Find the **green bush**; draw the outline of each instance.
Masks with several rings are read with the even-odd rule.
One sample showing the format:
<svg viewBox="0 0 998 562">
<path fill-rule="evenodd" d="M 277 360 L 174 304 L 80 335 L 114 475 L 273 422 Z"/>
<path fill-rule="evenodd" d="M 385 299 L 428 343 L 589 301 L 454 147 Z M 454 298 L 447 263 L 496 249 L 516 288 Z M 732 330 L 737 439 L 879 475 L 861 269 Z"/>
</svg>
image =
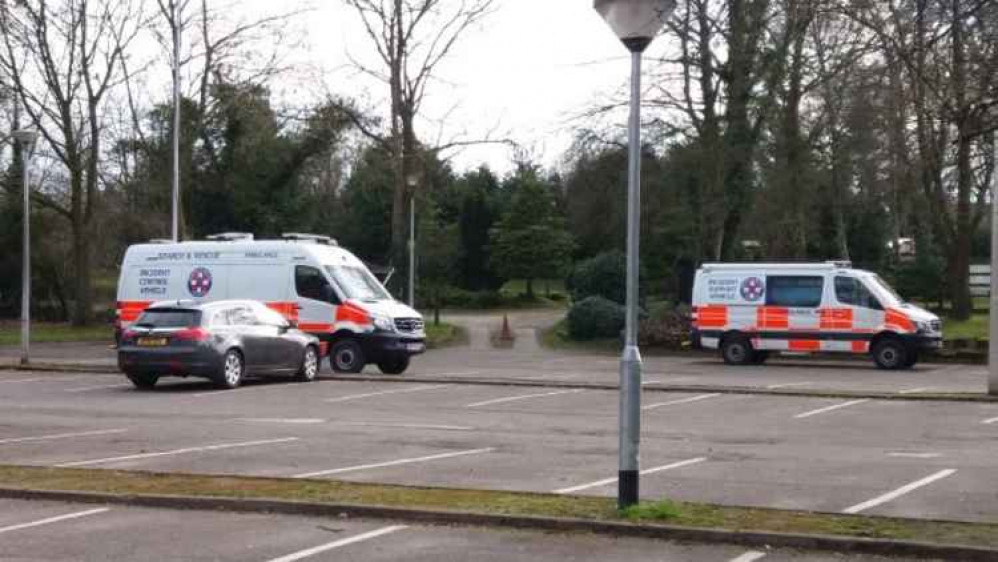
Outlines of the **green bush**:
<svg viewBox="0 0 998 562">
<path fill-rule="evenodd" d="M 610 300 L 597 296 L 593 296 L 584 299 L 573 305 L 569 311 L 567 318 L 569 336 L 576 340 L 588 340 L 602 338 L 618 337 L 625 324 L 625 313 L 622 306 Z"/>
<path fill-rule="evenodd" d="M 574 301 L 579 302 L 591 296 L 597 296 L 622 305 L 626 299 L 626 256 L 620 252 L 605 252 L 577 264 L 568 280 L 568 287 Z"/>
<path fill-rule="evenodd" d="M 691 327 L 690 312 L 687 306 L 681 305 L 677 307 L 667 303 L 663 303 L 653 309 L 651 313 L 640 319 L 638 337 L 640 346 L 655 347 L 672 350 L 681 350 L 690 341 Z"/>
</svg>

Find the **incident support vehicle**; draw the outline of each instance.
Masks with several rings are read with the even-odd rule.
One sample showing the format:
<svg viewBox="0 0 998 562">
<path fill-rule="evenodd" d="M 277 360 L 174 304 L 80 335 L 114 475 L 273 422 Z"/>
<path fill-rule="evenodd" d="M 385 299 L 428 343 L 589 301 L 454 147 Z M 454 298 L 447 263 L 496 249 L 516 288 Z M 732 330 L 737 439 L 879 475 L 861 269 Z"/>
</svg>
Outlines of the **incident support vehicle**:
<svg viewBox="0 0 998 562">
<path fill-rule="evenodd" d="M 854 268 L 847 262 L 812 263 L 706 263 L 696 273 L 692 299 L 694 336 L 705 349 L 719 349 L 725 363 L 741 365 L 764 362 L 771 352 L 839 352 L 870 355 L 878 367 L 885 369 L 910 368 L 917 362 L 921 352 L 940 346 L 942 338 L 941 323 L 937 316 L 905 301 L 875 273 Z"/>
<path fill-rule="evenodd" d="M 338 372 L 359 373 L 367 363 L 374 363 L 385 373 L 400 374 L 408 368 L 410 357 L 425 352 L 424 320 L 418 312 L 394 299 L 361 260 L 328 237 L 305 234 L 286 234 L 276 240 L 255 240 L 251 234 L 229 233 L 210 237 L 206 240 L 175 243 L 166 241 L 134 245 L 128 248 L 122 263 L 117 294 L 116 319 L 118 335 L 154 302 L 174 300 L 201 302 L 234 299 L 258 300 L 281 314 L 303 331 L 316 335 L 322 343 L 322 353 L 328 353 L 332 368 Z"/>
</svg>

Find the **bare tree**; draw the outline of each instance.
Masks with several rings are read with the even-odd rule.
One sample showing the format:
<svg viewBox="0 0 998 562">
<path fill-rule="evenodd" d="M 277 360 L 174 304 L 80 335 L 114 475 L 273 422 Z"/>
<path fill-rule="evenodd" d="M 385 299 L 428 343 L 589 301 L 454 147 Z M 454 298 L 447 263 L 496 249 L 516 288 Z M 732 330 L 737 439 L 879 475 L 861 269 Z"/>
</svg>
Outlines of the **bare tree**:
<svg viewBox="0 0 998 562">
<path fill-rule="evenodd" d="M 463 143 L 449 143 L 445 146 L 424 147 L 418 139 L 415 123 L 420 114 L 430 84 L 440 63 L 451 53 L 461 36 L 491 12 L 495 0 L 342 0 L 360 15 L 366 33 L 377 51 L 378 67 L 355 62 L 361 71 L 388 85 L 390 101 L 389 120 L 387 131 L 379 131 L 355 112 L 355 122 L 367 137 L 387 148 L 392 155 L 394 181 L 392 213 L 392 256 L 397 268 L 403 264 L 406 235 L 406 212 L 413 196 L 413 187 L 407 179 L 419 173 L 418 155 L 421 149 L 439 150 Z"/>
<path fill-rule="evenodd" d="M 63 0 L 55 2 L 36 0 L 1 5 L 0 32 L 3 44 L 0 48 L 0 69 L 7 75 L 29 121 L 40 133 L 47 149 L 64 168 L 68 176 L 68 187 L 64 197 L 38 197 L 40 202 L 70 222 L 72 235 L 74 283 L 73 323 L 87 324 L 92 318 L 92 237 L 99 204 L 102 179 L 102 153 L 105 137 L 105 102 L 109 92 L 120 84 L 119 60 L 140 31 L 143 8 L 141 0 Z"/>
</svg>

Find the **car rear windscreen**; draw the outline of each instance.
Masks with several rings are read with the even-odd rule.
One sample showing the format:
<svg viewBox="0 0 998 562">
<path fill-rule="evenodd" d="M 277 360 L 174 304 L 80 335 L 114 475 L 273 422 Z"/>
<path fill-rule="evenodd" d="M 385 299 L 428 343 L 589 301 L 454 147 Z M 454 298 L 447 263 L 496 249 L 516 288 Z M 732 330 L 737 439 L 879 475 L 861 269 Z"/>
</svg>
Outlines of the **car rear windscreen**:
<svg viewBox="0 0 998 562">
<path fill-rule="evenodd" d="M 200 325 L 201 316 L 201 312 L 196 310 L 160 309 L 144 311 L 134 325 L 139 326 L 158 328 L 180 328 Z"/>
</svg>

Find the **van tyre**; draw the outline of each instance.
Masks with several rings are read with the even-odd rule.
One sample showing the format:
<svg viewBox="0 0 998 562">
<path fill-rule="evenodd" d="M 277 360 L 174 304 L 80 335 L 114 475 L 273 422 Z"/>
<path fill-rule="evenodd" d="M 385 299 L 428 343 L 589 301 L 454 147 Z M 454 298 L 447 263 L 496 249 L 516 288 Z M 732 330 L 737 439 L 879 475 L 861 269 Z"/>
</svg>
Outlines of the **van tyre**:
<svg viewBox="0 0 998 562">
<path fill-rule="evenodd" d="M 125 374 L 138 390 L 152 390 L 158 381 L 159 376 L 154 374 L 135 372 L 130 372 Z"/>
<path fill-rule="evenodd" d="M 312 382 L 317 378 L 320 366 L 320 362 L 318 350 L 315 346 L 310 345 L 306 347 L 303 356 L 302 363 L 298 372 L 296 379 L 301 382 Z"/>
<path fill-rule="evenodd" d="M 761 365 L 765 363 L 769 359 L 770 355 L 770 351 L 754 351 L 752 358 L 752 364 Z"/>
<path fill-rule="evenodd" d="M 358 373 L 362 371 L 366 363 L 364 353 L 361 346 L 357 341 L 350 339 L 344 339 L 334 344 L 330 352 L 330 364 L 335 372 L 344 373 Z"/>
<path fill-rule="evenodd" d="M 243 380 L 245 373 L 245 361 L 241 352 L 236 349 L 230 349 L 226 353 L 223 359 L 222 366 L 220 370 L 213 379 L 214 383 L 221 388 L 232 389 L 239 387 Z"/>
<path fill-rule="evenodd" d="M 748 338 L 739 334 L 724 337 L 720 350 L 724 362 L 730 365 L 745 365 L 752 364 L 755 360 L 756 355 Z"/>
<path fill-rule="evenodd" d="M 916 350 L 908 349 L 907 352 L 907 358 L 905 364 L 905 368 L 911 368 L 915 366 L 918 362 L 919 358 L 919 354 Z"/>
<path fill-rule="evenodd" d="M 410 361 L 409 357 L 398 357 L 396 358 L 387 359 L 377 363 L 378 366 L 382 373 L 387 374 L 396 375 L 404 373 L 408 368 Z"/>
<path fill-rule="evenodd" d="M 879 340 L 874 346 L 872 350 L 873 360 L 878 368 L 886 370 L 896 370 L 909 367 L 913 364 L 909 362 L 909 354 L 907 348 L 902 341 L 893 337 L 890 337 Z"/>
</svg>

